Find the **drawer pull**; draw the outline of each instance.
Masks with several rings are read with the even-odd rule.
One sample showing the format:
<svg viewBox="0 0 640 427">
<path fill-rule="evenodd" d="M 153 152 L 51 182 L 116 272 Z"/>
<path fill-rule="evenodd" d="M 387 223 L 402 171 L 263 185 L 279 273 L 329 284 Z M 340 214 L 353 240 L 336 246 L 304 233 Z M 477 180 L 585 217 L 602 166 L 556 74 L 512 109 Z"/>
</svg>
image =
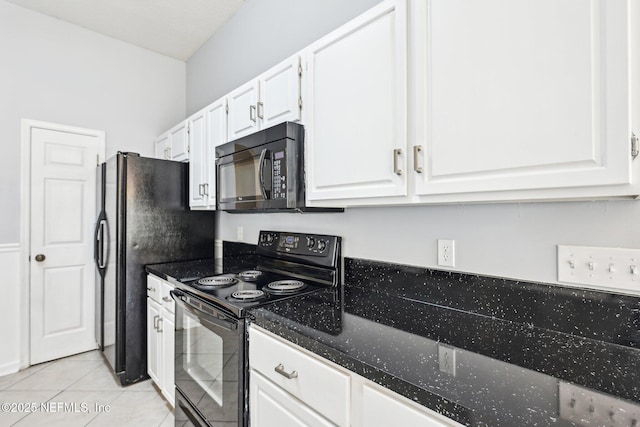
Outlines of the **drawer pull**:
<svg viewBox="0 0 640 427">
<path fill-rule="evenodd" d="M 171 298 L 167 296 L 165 296 L 161 299 L 166 302 L 171 302 Z"/>
<path fill-rule="evenodd" d="M 280 364 L 279 365 L 275 367 L 275 371 L 288 379 L 298 378 L 298 374 L 297 371 L 292 371 L 291 373 L 287 373 L 284 369 L 284 365 Z"/>
</svg>

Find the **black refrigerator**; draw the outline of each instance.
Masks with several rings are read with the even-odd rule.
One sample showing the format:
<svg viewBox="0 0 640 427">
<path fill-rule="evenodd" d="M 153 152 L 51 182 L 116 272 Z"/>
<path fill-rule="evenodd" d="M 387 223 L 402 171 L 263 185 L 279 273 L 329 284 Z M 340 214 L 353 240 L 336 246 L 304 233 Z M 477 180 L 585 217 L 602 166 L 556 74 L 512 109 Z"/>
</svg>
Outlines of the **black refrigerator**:
<svg viewBox="0 0 640 427">
<path fill-rule="evenodd" d="M 171 161 L 141 157 L 136 153 L 119 153 L 98 167 L 98 215 L 95 232 L 95 258 L 97 270 L 96 315 L 96 337 L 100 348 L 115 374 L 124 386 L 147 378 L 146 305 L 146 278 L 145 265 L 149 264 L 208 258 L 214 258 L 214 232 L 215 222 L 214 211 L 190 211 L 188 204 L 188 164 Z"/>
</svg>

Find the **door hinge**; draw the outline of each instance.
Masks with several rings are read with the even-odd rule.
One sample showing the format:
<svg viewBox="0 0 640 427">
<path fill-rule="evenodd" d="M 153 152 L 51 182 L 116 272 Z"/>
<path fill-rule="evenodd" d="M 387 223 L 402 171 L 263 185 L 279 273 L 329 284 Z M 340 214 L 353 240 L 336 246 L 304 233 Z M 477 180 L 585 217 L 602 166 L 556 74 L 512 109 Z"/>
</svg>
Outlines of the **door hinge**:
<svg viewBox="0 0 640 427">
<path fill-rule="evenodd" d="M 638 136 L 636 136 L 632 131 L 631 142 L 631 151 L 632 159 L 635 159 L 640 153 L 640 149 L 639 144 L 640 142 Z"/>
<path fill-rule="evenodd" d="M 226 104 L 225 109 L 226 114 L 228 115 L 229 111 L 229 106 L 230 105 Z"/>
<path fill-rule="evenodd" d="M 302 66 L 299 62 L 298 68 L 298 72 L 299 76 L 302 76 L 303 70 Z"/>
<path fill-rule="evenodd" d="M 298 104 L 300 110 L 302 110 L 303 106 L 303 104 L 302 97 L 299 97 Z"/>
</svg>

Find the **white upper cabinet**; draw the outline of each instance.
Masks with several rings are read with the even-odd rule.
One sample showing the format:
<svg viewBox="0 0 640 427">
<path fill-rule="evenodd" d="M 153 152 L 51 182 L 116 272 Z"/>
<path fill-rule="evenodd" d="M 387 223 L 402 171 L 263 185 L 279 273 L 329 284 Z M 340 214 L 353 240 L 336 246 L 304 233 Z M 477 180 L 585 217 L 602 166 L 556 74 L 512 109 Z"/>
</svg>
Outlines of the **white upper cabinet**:
<svg viewBox="0 0 640 427">
<path fill-rule="evenodd" d="M 228 137 L 229 141 L 239 138 L 286 121 L 301 122 L 301 105 L 302 101 L 301 90 L 301 60 L 299 55 L 295 55 L 278 64 L 255 79 L 241 86 L 227 95 L 229 108 L 228 115 Z"/>
<path fill-rule="evenodd" d="M 207 183 L 206 188 L 207 206 L 214 210 L 216 206 L 216 175 L 215 152 L 215 148 L 227 142 L 227 119 L 226 108 L 227 102 L 224 98 L 217 101 L 205 108 L 207 132 L 207 146 L 208 148 L 206 156 L 207 169 L 206 170 Z"/>
<path fill-rule="evenodd" d="M 188 123 L 186 119 L 156 139 L 155 144 L 155 158 L 178 161 L 189 161 L 189 142 Z"/>
<path fill-rule="evenodd" d="M 168 142 L 169 140 L 168 131 L 157 138 L 154 143 L 155 149 L 155 158 L 162 159 L 168 159 Z"/>
<path fill-rule="evenodd" d="M 551 197 L 554 193 L 519 191 L 525 190 L 573 188 L 631 183 L 630 36 L 629 1 L 541 0 L 430 0 L 416 3 L 415 81 L 416 85 L 416 138 L 410 145 L 419 147 L 411 173 L 416 180 L 415 193 L 419 195 L 436 195 L 486 192 L 475 200 L 490 200 L 503 197 L 494 192 L 520 190 L 509 199 Z"/>
<path fill-rule="evenodd" d="M 301 76 L 302 72 L 300 58 L 297 54 L 272 68 L 258 77 L 260 92 L 260 100 L 257 106 L 257 114 L 260 121 L 260 127 L 264 129 L 286 121 L 297 122 L 301 120 Z"/>
<path fill-rule="evenodd" d="M 253 133 L 259 129 L 257 107 L 258 109 L 259 91 L 259 85 L 258 80 L 252 80 L 233 91 L 227 95 L 229 109 L 228 114 L 228 123 L 229 141 L 234 140 Z"/>
<path fill-rule="evenodd" d="M 189 138 L 187 121 L 183 121 L 169 131 L 169 159 L 177 161 L 189 161 Z"/>
<path fill-rule="evenodd" d="M 227 141 L 227 134 L 226 98 L 222 98 L 196 113 L 188 119 L 191 156 L 189 172 L 190 198 L 190 208 L 216 210 L 216 179 L 215 148 Z"/>
<path fill-rule="evenodd" d="M 307 94 L 305 119 L 307 152 L 307 198 L 312 206 L 321 206 L 323 200 L 345 200 L 371 197 L 402 196 L 407 194 L 407 24 L 406 1 L 386 0 L 308 47 L 305 51 L 307 62 Z"/>
<path fill-rule="evenodd" d="M 190 207 L 207 207 L 207 198 L 205 193 L 207 180 L 206 174 L 207 164 L 206 116 L 205 110 L 201 110 L 187 119 L 188 125 L 190 130 L 189 134 L 191 151 L 191 157 L 189 167 L 189 187 Z"/>
</svg>

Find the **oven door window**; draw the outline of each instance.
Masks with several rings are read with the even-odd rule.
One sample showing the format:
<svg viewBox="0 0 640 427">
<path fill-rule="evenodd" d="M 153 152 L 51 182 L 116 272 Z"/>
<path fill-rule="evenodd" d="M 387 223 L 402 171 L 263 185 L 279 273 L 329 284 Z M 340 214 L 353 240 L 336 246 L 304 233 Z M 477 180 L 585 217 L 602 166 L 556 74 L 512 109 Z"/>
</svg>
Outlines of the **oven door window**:
<svg viewBox="0 0 640 427">
<path fill-rule="evenodd" d="M 237 422 L 240 408 L 238 403 L 242 395 L 244 376 L 241 372 L 243 368 L 244 352 L 242 322 L 222 315 L 211 316 L 181 302 L 177 307 L 176 318 L 176 344 L 175 378 L 176 386 L 204 418 L 211 424 Z"/>
<path fill-rule="evenodd" d="M 236 202 L 257 201 L 266 200 L 271 189 L 272 175 L 271 161 L 268 150 L 265 149 L 260 151 L 255 151 L 249 150 L 232 155 L 232 161 L 225 163 L 221 163 L 219 168 L 220 178 L 219 196 L 222 202 Z"/>
</svg>

